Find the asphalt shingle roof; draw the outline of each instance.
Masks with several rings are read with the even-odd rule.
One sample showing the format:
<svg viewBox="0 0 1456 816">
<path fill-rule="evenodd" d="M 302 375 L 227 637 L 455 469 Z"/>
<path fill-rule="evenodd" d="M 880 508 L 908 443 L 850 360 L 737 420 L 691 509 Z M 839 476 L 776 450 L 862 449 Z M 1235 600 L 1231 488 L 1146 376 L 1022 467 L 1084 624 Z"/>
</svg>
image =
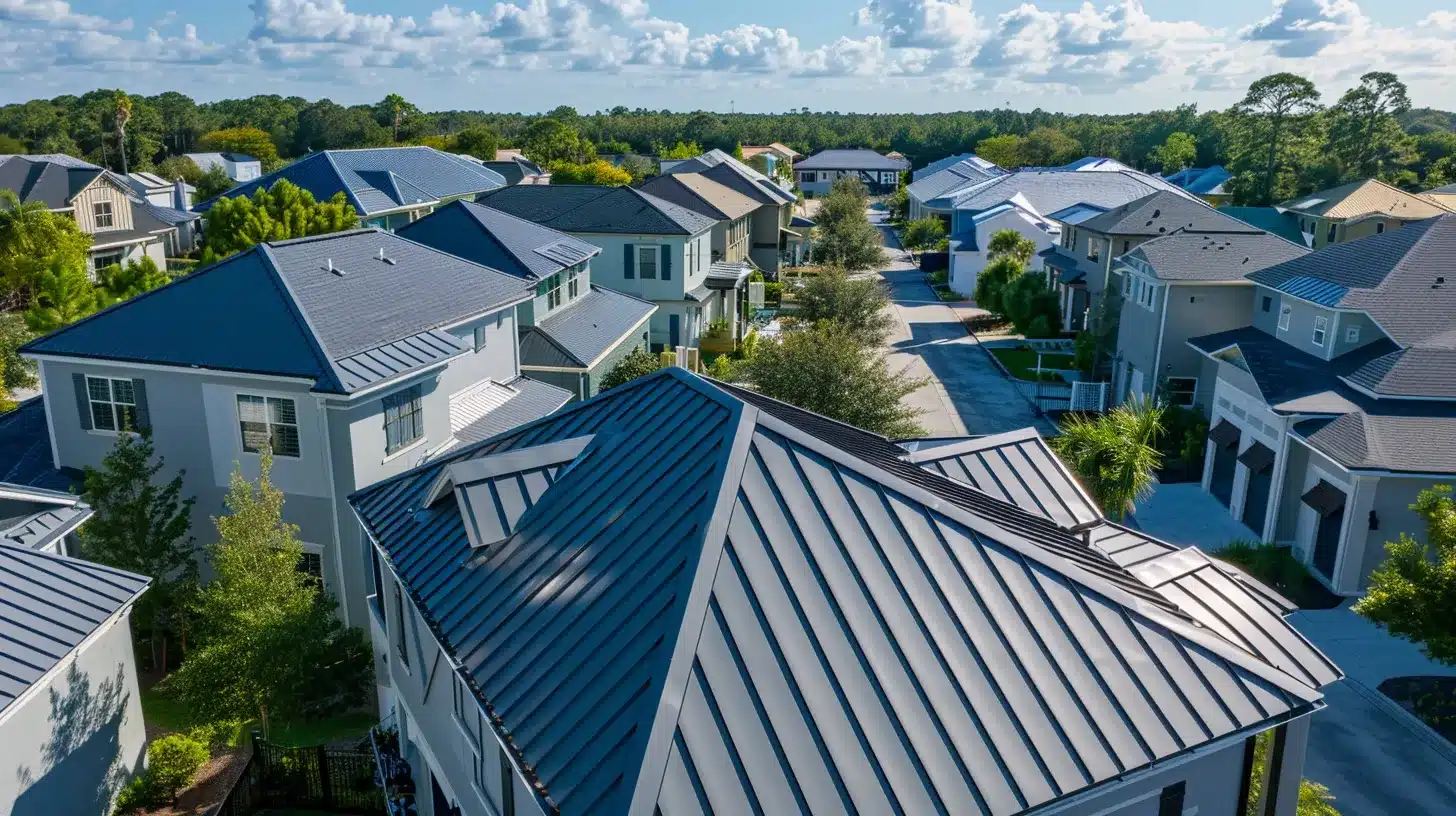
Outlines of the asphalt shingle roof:
<svg viewBox="0 0 1456 816">
<path fill-rule="evenodd" d="M 1146 264 L 1161 280 L 1195 282 L 1232 282 L 1244 280 L 1249 274 L 1274 264 L 1297 258 L 1309 253 L 1309 249 L 1273 235 L 1251 230 L 1247 232 L 1227 233 L 1183 232 L 1147 241 L 1124 256 L 1129 264 Z"/>
<path fill-rule="evenodd" d="M 1254 378 L 1266 403 L 1276 410 L 1287 411 L 1303 408 L 1305 413 L 1340 413 L 1355 407 L 1350 399 L 1355 394 L 1340 384 L 1340 378 L 1358 370 L 1370 361 L 1394 351 L 1396 347 L 1390 340 L 1382 339 L 1329 361 L 1298 349 L 1254 327 L 1250 326 L 1188 339 L 1188 345 L 1207 354 L 1214 354 L 1232 347 L 1237 347 L 1241 366 Z"/>
<path fill-rule="evenodd" d="M 593 185 L 553 185 L 520 185 L 499 189 L 476 198 L 484 205 L 562 232 L 579 233 L 694 235 L 710 228 L 714 220 L 658 197 L 630 187 L 608 187 Z"/>
<path fill-rule="evenodd" d="M 533 281 L 542 279 L 594 257 L 601 252 L 600 248 L 564 233 L 475 202 L 457 201 L 397 230 L 396 234 L 453 255 Z"/>
<path fill-rule="evenodd" d="M 700 173 L 742 193 L 749 194 L 764 203 L 794 203 L 797 199 L 795 194 L 776 183 L 749 165 L 718 149 L 712 149 L 689 161 L 679 164 L 667 171 L 672 174 L 687 173 Z"/>
<path fill-rule="evenodd" d="M 1456 474 L 1456 417 L 1451 410 L 1439 408 L 1407 409 L 1400 413 L 1387 413 L 1391 406 L 1373 405 L 1367 410 L 1353 411 L 1331 419 L 1308 420 L 1295 425 L 1294 431 L 1311 446 L 1348 468 L 1414 473 Z"/>
<path fill-rule="evenodd" d="M 439 336 L 438 328 L 529 298 L 529 287 L 518 278 L 379 230 L 367 229 L 259 246 L 27 343 L 25 352 L 273 374 L 315 380 L 315 390 L 342 394 L 412 371 L 464 350 L 455 340 Z"/>
<path fill-rule="evenodd" d="M 1090 171 L 1049 169 L 1045 170 L 1020 170 L 971 187 L 955 195 L 952 203 L 955 209 L 984 210 L 1006 201 L 1019 194 L 1040 213 L 1049 216 L 1074 205 L 1088 204 L 1105 209 L 1116 207 L 1160 190 L 1173 190 L 1178 195 L 1193 197 L 1155 177 L 1132 170 Z"/>
<path fill-rule="evenodd" d="M 1160 236 L 1183 230 L 1206 232 L 1257 232 L 1255 228 L 1224 214 L 1204 202 L 1165 190 L 1160 190 L 1079 222 L 1078 228 L 1113 235 Z"/>
<path fill-rule="evenodd" d="M 1281 203 L 1279 207 L 1298 214 L 1335 219 L 1348 219 L 1377 214 L 1399 219 L 1420 220 L 1444 214 L 1451 211 L 1429 199 L 1399 189 L 1376 179 L 1356 181 L 1303 196 Z"/>
<path fill-rule="evenodd" d="M 608 289 L 592 286 L 586 294 L 564 308 L 552 312 L 526 333 L 521 342 L 521 365 L 567 366 L 587 368 L 603 354 L 617 346 L 626 335 L 658 309 L 654 304 Z"/>
<path fill-rule="evenodd" d="M 0 160 L 0 188 L 14 191 L 22 203 L 39 202 L 52 210 L 70 206 L 73 197 L 108 171 L 97 166 L 66 156 L 45 155 L 35 156 L 26 155 Z M 118 180 L 117 185 L 129 192 L 130 188 Z"/>
<path fill-rule="evenodd" d="M 1439 397 L 1456 400 L 1456 349 L 1421 347 L 1399 349 L 1371 361 L 1348 375 L 1348 381 L 1378 394 L 1390 396 Z"/>
<path fill-rule="evenodd" d="M 932 474 L 891 454 L 913 481 L 880 467 L 878 447 L 858 456 L 818 435 L 856 436 L 810 420 L 797 425 L 673 368 L 361 491 L 349 499 L 436 635 L 463 668 L 561 814 L 622 814 L 637 794 L 666 812 L 968 812 L 1009 816 L 1050 803 L 1215 741 L 1319 708 L 1316 687 L 1201 626 L 1151 588 L 1152 604 L 924 486 L 970 495 L 975 490 Z M 508 500 L 526 508 L 509 514 L 511 536 L 478 549 L 461 511 L 465 481 L 492 457 L 509 451 L 526 461 Z M 463 480 L 439 501 L 421 506 L 444 473 Z M 568 465 L 546 454 L 570 439 L 583 449 Z"/>
<path fill-rule="evenodd" d="M 869 149 L 831 149 L 823 150 L 795 163 L 795 170 L 890 170 L 901 171 L 911 169 L 908 160 L 892 158 Z"/>
<path fill-rule="evenodd" d="M 643 183 L 639 189 L 677 204 L 711 219 L 731 221 L 749 214 L 757 209 L 762 204 L 753 198 L 718 182 L 701 173 L 678 173 L 655 177 Z"/>
<path fill-rule="evenodd" d="M 361 217 L 414 205 L 473 195 L 503 187 L 506 181 L 502 176 L 478 163 L 426 146 L 317 151 L 274 172 L 232 188 L 220 197 L 251 196 L 256 189 L 269 188 L 279 179 L 285 179 L 311 193 L 317 200 L 326 201 L 342 191 Z M 194 206 L 195 211 L 203 212 L 216 202 L 216 198 Z"/>
</svg>

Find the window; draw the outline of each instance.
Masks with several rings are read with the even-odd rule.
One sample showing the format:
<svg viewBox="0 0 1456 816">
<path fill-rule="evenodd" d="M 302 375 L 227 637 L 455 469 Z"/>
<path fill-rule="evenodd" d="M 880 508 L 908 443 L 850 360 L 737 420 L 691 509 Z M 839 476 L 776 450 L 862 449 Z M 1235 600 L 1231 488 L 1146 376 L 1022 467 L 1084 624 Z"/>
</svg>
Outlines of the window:
<svg viewBox="0 0 1456 816">
<path fill-rule="evenodd" d="M 402 663 L 407 669 L 410 665 L 408 651 L 408 641 L 403 591 L 401 587 L 397 582 L 394 587 L 395 615 L 398 626 L 397 636 L 395 640 L 396 649 Z"/>
<path fill-rule="evenodd" d="M 374 551 L 373 547 L 368 544 L 366 535 L 366 550 L 371 566 L 373 592 L 378 602 L 383 603 L 383 588 L 382 573 L 380 565 L 378 553 Z"/>
<path fill-rule="evenodd" d="M 638 277 L 642 279 L 657 279 L 658 248 L 654 246 L 638 247 Z"/>
<path fill-rule="evenodd" d="M 1359 343 L 1360 337 L 1360 326 L 1356 325 L 1347 327 L 1346 332 L 1346 343 L 1351 344 Z"/>
<path fill-rule="evenodd" d="M 391 454 L 424 437 L 422 406 L 422 386 L 416 385 L 399 392 L 385 396 L 383 400 L 386 438 L 386 455 Z"/>
<path fill-rule="evenodd" d="M 125 256 L 125 250 L 117 250 L 93 254 L 91 258 L 93 271 L 103 269 L 109 266 L 122 264 Z"/>
<path fill-rule="evenodd" d="M 100 201 L 93 203 L 93 216 L 95 223 L 95 229 L 99 230 L 106 229 L 114 228 L 114 215 L 111 201 Z"/>
<path fill-rule="evenodd" d="M 1271 311 L 1272 303 L 1272 296 L 1263 296 L 1261 302 L 1261 311 L 1267 313 Z"/>
<path fill-rule="evenodd" d="M 814 183 L 816 180 L 815 172 L 801 172 L 801 182 L 806 183 Z"/>
<path fill-rule="evenodd" d="M 542 285 L 546 289 L 545 294 L 547 298 L 547 310 L 552 310 L 560 306 L 562 293 L 561 290 L 561 274 L 557 273 L 546 279 Z"/>
<path fill-rule="evenodd" d="M 1163 789 L 1160 794 L 1157 816 L 1181 816 L 1185 800 L 1186 782 L 1180 781 Z"/>
<path fill-rule="evenodd" d="M 1334 243 L 1336 236 L 1336 224 L 1332 223 L 1328 226 L 1327 237 L 1327 243 Z"/>
<path fill-rule="evenodd" d="M 315 587 L 323 590 L 322 565 L 322 546 L 304 543 L 304 550 L 296 567 L 297 571 L 308 576 Z"/>
<path fill-rule="evenodd" d="M 296 410 L 294 401 L 289 399 L 240 394 L 236 397 L 244 452 L 259 453 L 266 447 L 271 447 L 273 455 L 294 458 L 300 457 L 300 449 Z"/>
<path fill-rule="evenodd" d="M 1096 240 L 1089 240 L 1088 245 L 1087 259 L 1094 262 L 1098 260 L 1100 255 L 1100 241 Z"/>
<path fill-rule="evenodd" d="M 134 382 L 129 379 L 102 378 L 86 376 L 87 393 L 93 428 L 106 431 L 133 432 L 137 429 L 137 408 Z"/>
<path fill-rule="evenodd" d="M 1124 240 L 1122 244 L 1122 254 L 1127 254 L 1130 250 L 1130 240 Z"/>
<path fill-rule="evenodd" d="M 488 338 L 486 326 L 482 325 L 474 328 L 474 345 L 475 351 L 479 352 L 487 347 Z"/>
<path fill-rule="evenodd" d="M 1376 227 L 1376 234 L 1380 234 L 1384 232 L 1385 228 L 1384 222 L 1377 222 Z"/>
<path fill-rule="evenodd" d="M 576 299 L 579 295 L 579 290 L 578 269 L 572 268 L 568 273 L 568 279 L 567 283 L 568 289 L 568 299 Z"/>
<path fill-rule="evenodd" d="M 1281 331 L 1288 331 L 1290 324 L 1290 319 L 1292 312 L 1292 307 L 1288 305 L 1281 305 L 1280 315 L 1278 321 L 1278 329 Z"/>
<path fill-rule="evenodd" d="M 1181 377 L 1168 377 L 1165 383 L 1166 398 L 1171 404 L 1183 406 L 1190 406 L 1194 404 L 1197 387 L 1197 378 Z"/>
<path fill-rule="evenodd" d="M 1312 341 L 1315 345 L 1323 347 L 1325 342 L 1328 325 L 1328 318 L 1321 316 L 1314 317 L 1314 325 L 1312 337 Z"/>
<path fill-rule="evenodd" d="M 498 755 L 500 759 L 501 794 L 501 816 L 515 816 L 514 799 L 514 775 L 511 762 L 506 752 L 502 751 Z"/>
</svg>

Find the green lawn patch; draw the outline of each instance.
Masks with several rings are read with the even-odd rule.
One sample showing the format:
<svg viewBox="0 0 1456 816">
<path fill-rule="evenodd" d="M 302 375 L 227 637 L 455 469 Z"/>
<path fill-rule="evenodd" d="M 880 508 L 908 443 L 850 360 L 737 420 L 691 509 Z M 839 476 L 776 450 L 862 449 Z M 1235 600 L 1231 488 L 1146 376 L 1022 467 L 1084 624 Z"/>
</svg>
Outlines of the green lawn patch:
<svg viewBox="0 0 1456 816">
<path fill-rule="evenodd" d="M 988 349 L 1016 379 L 1036 380 L 1037 352 L 1026 346 L 1019 347 L 998 347 Z M 1053 369 L 1072 370 L 1076 368 L 1073 356 L 1069 354 L 1053 353 L 1041 354 L 1042 380 L 1061 380 L 1060 375 L 1048 374 L 1046 370 Z"/>
<path fill-rule="evenodd" d="M 352 739 L 362 738 L 379 720 L 373 712 L 363 711 L 343 714 L 321 720 L 292 723 L 273 723 L 269 740 L 275 744 L 291 747 L 305 747 Z M 140 695 L 144 718 L 148 724 L 165 733 L 188 731 L 200 725 L 188 709 L 180 702 L 168 696 L 154 684 L 141 691 Z M 241 726 L 229 742 L 234 745 L 242 744 L 256 723 L 247 723 Z"/>
<path fill-rule="evenodd" d="M 927 279 L 930 284 L 935 285 L 945 285 L 948 281 L 948 277 L 946 269 L 927 273 Z"/>
<path fill-rule="evenodd" d="M 957 302 L 967 300 L 964 296 L 947 288 L 934 288 L 933 290 L 936 294 L 938 299 L 942 301 Z"/>
</svg>

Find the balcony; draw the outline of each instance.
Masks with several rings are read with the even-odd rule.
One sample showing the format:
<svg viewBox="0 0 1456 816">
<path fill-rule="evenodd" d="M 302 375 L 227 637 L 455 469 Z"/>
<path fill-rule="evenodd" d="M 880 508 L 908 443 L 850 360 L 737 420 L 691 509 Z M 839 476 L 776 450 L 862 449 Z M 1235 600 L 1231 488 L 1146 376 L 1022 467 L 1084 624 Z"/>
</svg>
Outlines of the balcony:
<svg viewBox="0 0 1456 816">
<path fill-rule="evenodd" d="M 370 731 L 370 743 L 375 762 L 375 782 L 384 792 L 387 811 L 391 816 L 415 816 L 418 812 L 415 796 L 416 791 L 410 766 L 403 757 L 399 731 L 395 723 L 395 714 L 391 713 Z"/>
</svg>

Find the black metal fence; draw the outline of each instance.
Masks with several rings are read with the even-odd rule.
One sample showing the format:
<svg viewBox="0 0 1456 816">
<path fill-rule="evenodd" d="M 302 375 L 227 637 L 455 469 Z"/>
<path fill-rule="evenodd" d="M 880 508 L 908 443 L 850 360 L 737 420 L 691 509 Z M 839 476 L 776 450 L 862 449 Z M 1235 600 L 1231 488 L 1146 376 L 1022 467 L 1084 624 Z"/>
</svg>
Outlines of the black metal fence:
<svg viewBox="0 0 1456 816">
<path fill-rule="evenodd" d="M 280 746 L 267 742 L 255 731 L 252 742 L 253 752 L 242 774 L 214 816 L 246 816 L 266 807 L 300 808 L 365 816 L 386 813 L 383 794 L 376 780 L 376 763 L 372 752 L 318 746 L 301 748 Z"/>
</svg>

